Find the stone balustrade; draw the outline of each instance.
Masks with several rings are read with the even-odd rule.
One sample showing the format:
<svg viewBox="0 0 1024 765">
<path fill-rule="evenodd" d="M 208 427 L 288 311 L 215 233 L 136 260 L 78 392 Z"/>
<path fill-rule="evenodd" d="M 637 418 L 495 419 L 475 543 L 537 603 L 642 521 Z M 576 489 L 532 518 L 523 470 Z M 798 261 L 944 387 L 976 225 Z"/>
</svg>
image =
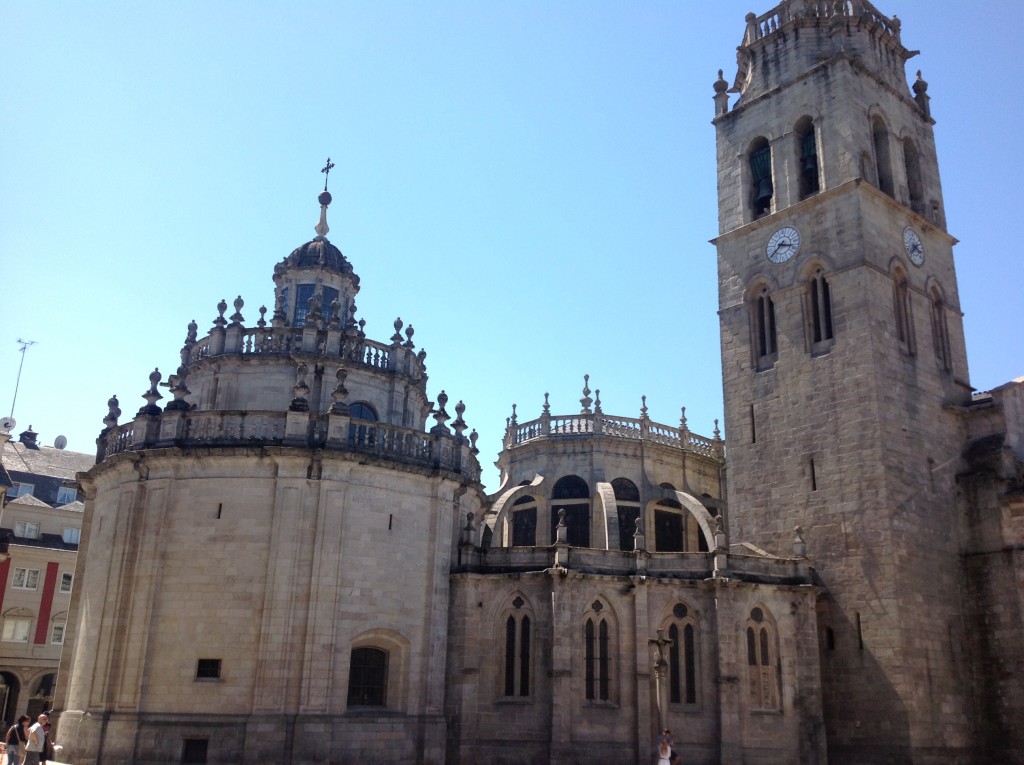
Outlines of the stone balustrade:
<svg viewBox="0 0 1024 765">
<path fill-rule="evenodd" d="M 134 421 L 106 429 L 98 440 L 98 461 L 120 452 L 173 447 L 177 448 L 260 446 L 279 446 L 356 452 L 394 461 L 458 473 L 473 481 L 480 480 L 480 466 L 469 441 L 451 434 L 429 434 L 414 429 L 350 418 L 346 415 L 330 413 L 322 414 L 288 411 L 220 411 L 165 411 L 158 415 L 139 415 Z"/>
<path fill-rule="evenodd" d="M 889 19 L 867 0 L 785 0 L 777 6 L 759 17 L 751 13 L 747 18 L 747 30 L 744 41 L 746 45 L 774 34 L 786 23 L 796 18 L 828 19 L 834 16 L 855 17 L 869 20 L 887 33 L 899 38 L 900 26 L 898 19 Z"/>
<path fill-rule="evenodd" d="M 680 428 L 653 422 L 646 418 L 625 418 L 593 412 L 570 415 L 548 415 L 523 423 L 510 423 L 505 438 L 506 448 L 541 438 L 556 438 L 599 435 L 630 440 L 636 440 L 678 448 L 712 458 L 723 459 L 725 446 L 721 440 L 707 438 Z"/>
<path fill-rule="evenodd" d="M 262 327 L 215 329 L 208 336 L 187 344 L 183 350 L 183 362 L 189 367 L 204 359 L 216 356 L 290 355 L 308 353 L 326 357 L 342 359 L 350 363 L 379 370 L 400 372 L 415 378 L 423 377 L 425 372 L 422 352 L 418 355 L 405 346 L 389 345 L 335 329 L 320 329 L 308 326 L 303 328 L 266 326 Z"/>
</svg>

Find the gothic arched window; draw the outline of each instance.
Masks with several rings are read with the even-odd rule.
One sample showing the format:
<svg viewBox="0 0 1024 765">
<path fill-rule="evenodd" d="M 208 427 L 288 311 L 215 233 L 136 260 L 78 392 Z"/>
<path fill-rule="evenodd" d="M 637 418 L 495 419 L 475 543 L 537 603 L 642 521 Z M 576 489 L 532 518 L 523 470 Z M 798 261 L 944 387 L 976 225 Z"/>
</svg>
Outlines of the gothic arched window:
<svg viewBox="0 0 1024 765">
<path fill-rule="evenodd" d="M 952 362 L 944 299 L 941 290 L 938 286 L 934 286 L 931 291 L 931 310 L 933 342 L 937 362 L 942 370 L 947 371 L 952 370 Z"/>
<path fill-rule="evenodd" d="M 748 681 L 748 702 L 752 708 L 774 710 L 779 709 L 778 664 L 777 642 L 774 627 L 763 608 L 755 607 L 751 611 L 747 621 L 746 633 Z"/>
<path fill-rule="evenodd" d="M 751 203 L 752 217 L 756 219 L 770 213 L 773 194 L 772 167 L 771 149 L 767 139 L 760 137 L 753 142 L 749 155 L 749 159 L 752 183 L 751 190 Z"/>
<path fill-rule="evenodd" d="M 795 130 L 797 142 L 798 175 L 799 183 L 799 198 L 804 199 L 817 193 L 820 187 L 817 142 L 814 121 L 809 117 L 804 117 L 797 124 Z"/>
<path fill-rule="evenodd" d="M 604 603 L 600 600 L 594 600 L 584 621 L 584 676 L 585 698 L 590 701 L 607 702 L 613 700 L 613 677 L 615 662 L 615 629 L 613 620 Z"/>
<path fill-rule="evenodd" d="M 777 357 L 777 340 L 775 306 L 767 286 L 763 286 L 754 292 L 752 301 L 753 341 L 755 361 L 755 365 L 758 370 L 770 368 L 774 363 Z"/>
<path fill-rule="evenodd" d="M 672 642 L 669 651 L 669 703 L 693 705 L 697 703 L 698 693 L 699 667 L 697 637 L 697 623 L 690 608 L 685 603 L 678 603 L 673 607 L 672 616 L 664 632 Z"/>
<path fill-rule="evenodd" d="M 821 352 L 827 349 L 834 337 L 832 311 L 831 289 L 823 269 L 819 268 L 814 271 L 808 283 L 809 299 L 809 326 L 812 352 Z"/>
<path fill-rule="evenodd" d="M 877 114 L 872 121 L 872 135 L 878 184 L 878 188 L 890 197 L 895 197 L 894 188 L 892 166 L 889 147 L 889 134 L 887 126 Z"/>
<path fill-rule="evenodd" d="M 516 595 L 503 615 L 503 654 L 502 695 L 508 697 L 528 697 L 531 692 L 531 681 L 532 620 L 530 610 L 522 596 Z"/>
<path fill-rule="evenodd" d="M 908 188 L 910 208 L 920 215 L 925 216 L 927 212 L 925 205 L 919 153 L 913 140 L 908 137 L 903 140 L 903 148 L 905 168 Z"/>
<path fill-rule="evenodd" d="M 903 350 L 912 356 L 915 350 L 914 345 L 909 283 L 906 273 L 898 268 L 893 271 L 894 285 L 894 309 L 897 340 Z"/>
</svg>

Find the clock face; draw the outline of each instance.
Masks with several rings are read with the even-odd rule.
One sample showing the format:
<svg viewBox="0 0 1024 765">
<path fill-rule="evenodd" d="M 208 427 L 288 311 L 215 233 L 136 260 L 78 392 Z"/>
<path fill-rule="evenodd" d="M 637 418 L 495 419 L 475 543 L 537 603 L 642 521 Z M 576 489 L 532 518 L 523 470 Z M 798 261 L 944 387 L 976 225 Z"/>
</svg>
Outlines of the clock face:
<svg viewBox="0 0 1024 765">
<path fill-rule="evenodd" d="M 800 234 L 795 228 L 787 226 L 781 228 L 771 235 L 766 246 L 766 255 L 768 260 L 773 263 L 780 264 L 785 262 L 792 258 L 798 253 L 800 246 Z"/>
<path fill-rule="evenodd" d="M 908 227 L 904 229 L 903 241 L 906 251 L 912 263 L 916 266 L 920 267 L 924 263 L 925 257 L 922 243 L 918 234 L 912 228 Z"/>
</svg>

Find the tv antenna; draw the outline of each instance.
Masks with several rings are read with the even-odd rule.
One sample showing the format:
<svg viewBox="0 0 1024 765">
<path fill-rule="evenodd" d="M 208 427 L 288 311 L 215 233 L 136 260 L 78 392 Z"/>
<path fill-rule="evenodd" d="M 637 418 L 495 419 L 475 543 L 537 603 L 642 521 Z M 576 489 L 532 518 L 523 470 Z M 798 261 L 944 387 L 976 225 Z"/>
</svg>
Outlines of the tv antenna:
<svg viewBox="0 0 1024 765">
<path fill-rule="evenodd" d="M 13 418 L 16 400 L 20 383 L 20 379 L 27 349 L 37 343 L 35 341 L 19 339 L 17 341 L 21 346 L 19 350 L 22 356 L 19 366 L 13 400 L 11 410 L 10 417 Z"/>
</svg>

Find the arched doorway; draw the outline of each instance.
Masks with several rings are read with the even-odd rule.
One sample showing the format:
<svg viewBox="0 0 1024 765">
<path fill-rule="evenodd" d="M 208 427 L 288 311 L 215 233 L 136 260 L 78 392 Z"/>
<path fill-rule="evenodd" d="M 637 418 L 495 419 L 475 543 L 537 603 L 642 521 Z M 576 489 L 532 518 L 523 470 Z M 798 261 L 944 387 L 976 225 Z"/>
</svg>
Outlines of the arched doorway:
<svg viewBox="0 0 1024 765">
<path fill-rule="evenodd" d="M 56 673 L 49 673 L 40 677 L 34 688 L 28 703 L 27 715 L 34 720 L 41 714 L 52 709 L 54 690 L 56 678 Z"/>
<path fill-rule="evenodd" d="M 16 676 L 8 672 L 0 672 L 0 709 L 4 722 L 4 731 L 17 719 L 18 702 L 20 693 L 20 682 Z"/>
</svg>

